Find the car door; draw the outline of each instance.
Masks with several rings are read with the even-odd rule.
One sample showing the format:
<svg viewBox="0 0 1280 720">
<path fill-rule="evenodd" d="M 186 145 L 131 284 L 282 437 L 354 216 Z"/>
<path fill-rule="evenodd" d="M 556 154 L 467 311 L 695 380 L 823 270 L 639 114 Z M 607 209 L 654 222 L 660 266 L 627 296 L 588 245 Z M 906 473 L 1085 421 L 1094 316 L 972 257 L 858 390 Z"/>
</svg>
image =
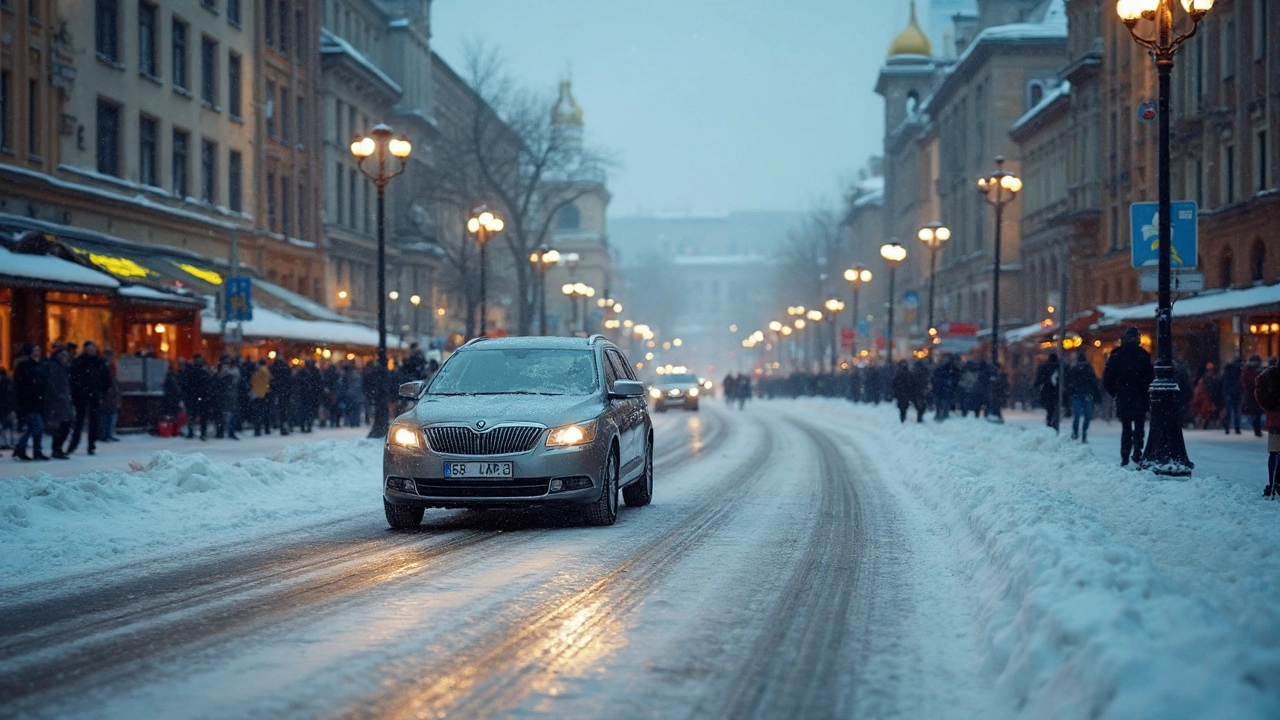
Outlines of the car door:
<svg viewBox="0 0 1280 720">
<path fill-rule="evenodd" d="M 615 399 L 610 401 L 610 411 L 613 415 L 619 428 L 620 436 L 620 464 L 624 478 L 634 470 L 633 460 L 635 456 L 634 421 L 631 399 Z M 607 388 L 612 389 L 614 382 L 620 379 L 626 379 L 625 373 L 621 372 L 614 352 L 610 349 L 605 349 L 603 355 Z"/>
<path fill-rule="evenodd" d="M 635 460 L 642 463 L 646 438 L 644 422 L 645 406 L 643 397 L 636 397 L 621 401 L 622 409 L 625 414 L 628 438 L 628 460 Z M 621 352 L 615 349 L 608 349 L 607 355 L 613 365 L 614 371 L 620 379 L 635 380 L 635 375 L 631 370 L 629 362 L 622 356 Z"/>
</svg>

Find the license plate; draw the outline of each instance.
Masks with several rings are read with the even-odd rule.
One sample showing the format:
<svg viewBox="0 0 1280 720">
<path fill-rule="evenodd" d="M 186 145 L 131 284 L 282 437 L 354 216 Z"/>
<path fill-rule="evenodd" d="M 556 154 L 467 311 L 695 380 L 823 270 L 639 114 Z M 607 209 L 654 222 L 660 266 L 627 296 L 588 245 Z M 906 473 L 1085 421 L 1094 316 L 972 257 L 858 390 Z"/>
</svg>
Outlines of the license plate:
<svg viewBox="0 0 1280 720">
<path fill-rule="evenodd" d="M 445 462 L 443 472 L 445 478 L 450 479 L 477 478 L 482 479 L 504 479 L 513 477 L 513 462 L 508 461 L 504 462 Z"/>
</svg>

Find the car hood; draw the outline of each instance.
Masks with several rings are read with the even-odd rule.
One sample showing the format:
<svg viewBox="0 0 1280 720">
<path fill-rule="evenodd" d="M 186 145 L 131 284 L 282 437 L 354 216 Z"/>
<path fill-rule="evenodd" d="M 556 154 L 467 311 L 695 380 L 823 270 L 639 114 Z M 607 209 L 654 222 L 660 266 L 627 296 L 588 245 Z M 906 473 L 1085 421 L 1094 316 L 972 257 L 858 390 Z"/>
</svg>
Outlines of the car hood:
<svg viewBox="0 0 1280 720">
<path fill-rule="evenodd" d="M 422 425 L 438 423 L 462 423 L 473 426 L 483 420 L 488 428 L 502 423 L 521 422 L 540 423 L 550 427 L 590 420 L 603 412 L 603 400 L 597 396 L 523 395 L 490 395 L 456 396 L 425 395 L 404 417 Z"/>
</svg>

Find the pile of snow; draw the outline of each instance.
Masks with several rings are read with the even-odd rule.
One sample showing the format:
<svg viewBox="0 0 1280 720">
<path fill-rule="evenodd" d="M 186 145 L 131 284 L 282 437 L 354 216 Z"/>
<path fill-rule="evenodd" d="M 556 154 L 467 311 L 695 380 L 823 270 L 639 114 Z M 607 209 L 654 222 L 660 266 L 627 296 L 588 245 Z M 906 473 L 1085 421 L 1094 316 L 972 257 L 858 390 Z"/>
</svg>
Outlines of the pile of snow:
<svg viewBox="0 0 1280 720">
<path fill-rule="evenodd" d="M 904 489 L 950 527 L 964 570 L 975 582 L 975 618 L 988 652 L 985 663 L 1010 707 L 1023 717 L 1156 718 L 1280 718 L 1280 506 L 1260 498 L 1261 482 L 1247 487 L 1208 476 L 1177 482 L 1098 460 L 1091 452 L 1046 428 L 1026 429 L 957 418 L 942 424 L 898 425 L 895 409 L 816 401 L 814 407 L 869 453 L 881 478 Z"/>
<path fill-rule="evenodd" d="M 202 454 L 161 451 L 127 471 L 94 471 L 72 478 L 55 478 L 42 474 L 0 482 L 0 587 L 10 587 L 56 577 L 238 541 L 268 533 L 294 530 L 367 511 L 380 518 L 378 477 L 381 460 L 380 440 L 334 441 L 290 445 L 273 458 L 248 458 L 229 463 L 214 461 Z"/>
</svg>

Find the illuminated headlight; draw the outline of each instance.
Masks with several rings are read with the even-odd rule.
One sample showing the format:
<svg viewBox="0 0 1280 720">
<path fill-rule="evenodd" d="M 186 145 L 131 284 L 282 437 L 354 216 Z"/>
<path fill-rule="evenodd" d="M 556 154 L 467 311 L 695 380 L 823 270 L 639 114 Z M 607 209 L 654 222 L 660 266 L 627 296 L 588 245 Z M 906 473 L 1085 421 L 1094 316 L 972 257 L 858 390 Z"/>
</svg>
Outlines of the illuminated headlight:
<svg viewBox="0 0 1280 720">
<path fill-rule="evenodd" d="M 696 398 L 699 394 L 699 390 L 695 387 L 696 388 L 691 388 L 688 392 L 688 396 L 692 398 Z"/>
<path fill-rule="evenodd" d="M 421 446 L 421 437 L 419 433 L 416 429 L 406 426 L 401 425 L 399 426 L 394 426 L 388 436 L 388 444 L 400 447 L 409 448 L 417 448 Z"/>
<path fill-rule="evenodd" d="M 713 386 L 713 382 L 709 380 L 708 380 L 703 383 L 703 387 L 708 390 L 711 390 Z"/>
<path fill-rule="evenodd" d="M 546 444 L 549 447 L 569 447 L 576 446 L 591 442 L 595 436 L 595 422 L 590 423 L 574 424 L 554 428 L 549 432 Z"/>
<path fill-rule="evenodd" d="M 678 397 L 681 395 L 681 391 L 678 389 L 671 389 L 668 393 L 669 396 L 674 397 Z"/>
<path fill-rule="evenodd" d="M 654 399 L 661 399 L 662 395 L 661 391 L 657 388 L 651 388 L 649 392 L 650 396 Z"/>
</svg>

